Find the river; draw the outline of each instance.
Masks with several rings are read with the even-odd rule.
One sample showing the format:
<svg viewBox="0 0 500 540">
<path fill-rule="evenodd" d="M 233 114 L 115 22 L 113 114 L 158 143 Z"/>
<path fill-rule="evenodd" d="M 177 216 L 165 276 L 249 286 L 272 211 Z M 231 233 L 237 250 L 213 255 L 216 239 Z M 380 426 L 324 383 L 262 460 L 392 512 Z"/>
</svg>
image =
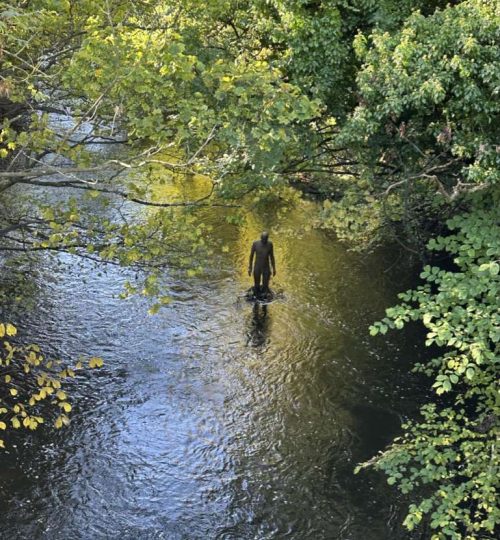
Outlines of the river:
<svg viewBox="0 0 500 540">
<path fill-rule="evenodd" d="M 71 386 L 73 409 L 71 426 L 61 430 L 47 428 L 18 437 L 2 456 L 0 468 L 0 538 L 10 539 L 174 539 L 306 539 L 381 540 L 407 538 L 401 528 L 404 505 L 381 474 L 370 472 L 353 475 L 355 465 L 383 448 L 398 431 L 401 419 L 414 412 L 422 390 L 408 367 L 419 358 L 420 335 L 408 332 L 370 339 L 367 329 L 415 278 L 415 271 L 391 248 L 370 255 L 352 253 L 326 233 L 305 227 L 316 210 L 313 202 L 305 202 L 287 213 L 254 212 L 240 228 L 226 223 L 218 210 L 204 211 L 213 224 L 213 239 L 223 239 L 227 249 L 203 275 L 189 280 L 166 276 L 174 301 L 154 316 L 148 315 L 144 298 L 118 299 L 125 272 L 112 266 L 103 272 L 90 263 L 76 264 L 70 255 L 59 258 L 62 265 L 47 261 L 29 276 L 35 286 L 35 306 L 17 322 L 24 338 L 38 342 L 56 356 L 67 360 L 88 353 L 103 356 L 105 367 L 79 378 Z M 266 310 L 252 305 L 242 298 L 251 281 L 245 272 L 250 244 L 266 227 L 275 245 L 278 274 L 271 286 L 281 294 Z"/>
</svg>

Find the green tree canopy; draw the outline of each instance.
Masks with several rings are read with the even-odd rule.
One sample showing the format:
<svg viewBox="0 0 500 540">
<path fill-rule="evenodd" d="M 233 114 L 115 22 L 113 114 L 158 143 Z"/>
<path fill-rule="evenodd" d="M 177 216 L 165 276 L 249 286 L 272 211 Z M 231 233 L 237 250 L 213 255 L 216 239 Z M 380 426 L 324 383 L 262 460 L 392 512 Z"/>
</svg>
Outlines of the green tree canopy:
<svg viewBox="0 0 500 540">
<path fill-rule="evenodd" d="M 371 35 L 357 34 L 355 48 L 363 64 L 357 78 L 360 99 L 337 139 L 354 153 L 355 168 L 359 176 L 357 180 L 342 184 L 346 196 L 346 204 L 334 204 L 327 212 L 331 225 L 342 227 L 343 209 L 356 203 L 371 217 L 373 229 L 385 234 L 392 224 L 404 221 L 408 237 L 425 241 L 424 231 L 426 224 L 456 209 L 471 192 L 492 190 L 498 186 L 500 157 L 498 150 L 500 71 L 499 66 L 500 18 L 495 1 L 471 0 L 436 11 L 427 17 L 415 11 L 395 33 L 376 29 Z M 354 216 L 343 223 L 353 222 L 352 227 L 359 227 Z M 337 208 L 341 211 L 339 220 L 336 215 Z"/>
</svg>

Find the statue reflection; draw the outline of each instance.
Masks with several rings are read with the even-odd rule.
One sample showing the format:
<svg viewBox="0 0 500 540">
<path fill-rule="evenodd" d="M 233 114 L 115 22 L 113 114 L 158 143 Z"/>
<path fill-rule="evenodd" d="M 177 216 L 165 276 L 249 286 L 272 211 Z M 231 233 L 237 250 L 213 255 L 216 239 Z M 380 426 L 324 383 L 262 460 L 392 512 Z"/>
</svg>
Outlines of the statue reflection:
<svg viewBox="0 0 500 540">
<path fill-rule="evenodd" d="M 261 348 L 268 343 L 268 339 L 269 323 L 270 319 L 268 313 L 268 306 L 256 302 L 253 307 L 249 328 L 247 334 L 247 346 L 251 346 L 257 348 Z"/>
</svg>

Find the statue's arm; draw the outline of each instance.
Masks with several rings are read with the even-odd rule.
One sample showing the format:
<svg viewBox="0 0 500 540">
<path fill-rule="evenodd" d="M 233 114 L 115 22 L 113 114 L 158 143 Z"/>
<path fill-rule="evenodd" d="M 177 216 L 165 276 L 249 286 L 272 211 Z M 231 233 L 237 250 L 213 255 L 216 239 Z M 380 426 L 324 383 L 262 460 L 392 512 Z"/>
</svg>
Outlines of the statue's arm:
<svg viewBox="0 0 500 540">
<path fill-rule="evenodd" d="M 273 275 L 276 275 L 276 266 L 274 254 L 274 249 L 272 243 L 270 247 L 270 252 L 269 254 L 270 260 L 272 267 L 273 271 Z"/>
<path fill-rule="evenodd" d="M 249 275 L 251 274 L 252 270 L 253 263 L 253 259 L 255 254 L 255 243 L 253 243 L 251 249 L 249 261 L 248 271 Z"/>
</svg>

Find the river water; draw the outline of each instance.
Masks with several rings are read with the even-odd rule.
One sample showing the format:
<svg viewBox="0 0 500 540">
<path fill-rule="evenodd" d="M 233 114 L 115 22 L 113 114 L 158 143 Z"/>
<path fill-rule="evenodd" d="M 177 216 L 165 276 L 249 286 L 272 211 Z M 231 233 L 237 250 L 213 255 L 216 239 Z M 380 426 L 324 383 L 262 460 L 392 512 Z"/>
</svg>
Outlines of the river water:
<svg viewBox="0 0 500 540">
<path fill-rule="evenodd" d="M 207 212 L 214 226 L 213 240 L 222 238 L 228 249 L 202 277 L 182 280 L 167 276 L 174 302 L 154 316 L 148 315 L 146 302 L 139 298 L 119 300 L 124 271 L 110 266 L 104 273 L 89 263 L 77 264 L 69 255 L 61 258 L 62 265 L 47 261 L 31 277 L 35 285 L 35 306 L 17 322 L 24 338 L 35 341 L 64 360 L 89 353 L 104 357 L 105 368 L 80 377 L 71 386 L 73 409 L 71 426 L 61 430 L 46 428 L 14 440 L 0 460 L 0 538 L 11 539 L 298 539 L 388 540 L 406 538 L 400 527 L 404 506 L 379 473 L 352 474 L 355 465 L 383 448 L 398 431 L 401 419 L 415 410 L 420 384 L 407 370 L 419 356 L 420 336 L 404 333 L 370 339 L 367 328 L 414 278 L 414 273 L 392 249 L 365 256 L 352 253 L 323 232 L 306 227 L 317 209 L 306 201 L 287 213 L 254 212 L 243 227 L 228 225 L 216 210 Z M 264 228 L 271 230 L 279 273 L 271 286 L 281 294 L 267 309 L 255 307 L 242 298 L 251 281 L 245 273 L 250 244 Z"/>
</svg>

